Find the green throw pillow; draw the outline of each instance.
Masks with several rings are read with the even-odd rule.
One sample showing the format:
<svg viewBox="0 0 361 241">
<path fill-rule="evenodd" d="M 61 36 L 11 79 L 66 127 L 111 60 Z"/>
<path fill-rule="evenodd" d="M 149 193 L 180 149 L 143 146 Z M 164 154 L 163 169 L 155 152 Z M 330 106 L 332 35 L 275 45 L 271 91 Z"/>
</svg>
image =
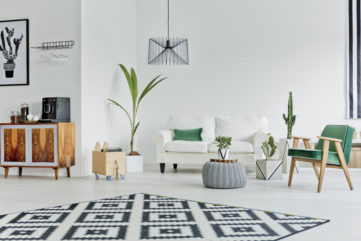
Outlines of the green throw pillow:
<svg viewBox="0 0 361 241">
<path fill-rule="evenodd" d="M 173 140 L 193 141 L 202 141 L 201 135 L 202 131 L 202 128 L 197 128 L 199 129 L 174 129 L 175 138 L 174 136 Z"/>
</svg>

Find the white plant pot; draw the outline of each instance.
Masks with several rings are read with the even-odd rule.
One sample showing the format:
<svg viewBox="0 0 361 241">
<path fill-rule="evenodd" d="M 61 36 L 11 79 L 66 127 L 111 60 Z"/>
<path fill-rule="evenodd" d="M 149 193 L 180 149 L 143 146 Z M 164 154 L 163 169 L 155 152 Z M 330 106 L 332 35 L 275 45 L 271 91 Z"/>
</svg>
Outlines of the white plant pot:
<svg viewBox="0 0 361 241">
<path fill-rule="evenodd" d="M 143 157 L 142 155 L 134 156 L 128 156 L 127 154 L 126 159 L 126 172 L 143 172 Z"/>
<path fill-rule="evenodd" d="M 282 160 L 275 159 L 271 159 L 267 160 L 263 159 L 261 160 L 257 160 L 256 163 L 256 177 L 257 179 L 268 180 L 273 180 L 282 179 Z"/>
<path fill-rule="evenodd" d="M 218 149 L 218 159 L 226 160 L 229 159 L 229 149 Z"/>
</svg>

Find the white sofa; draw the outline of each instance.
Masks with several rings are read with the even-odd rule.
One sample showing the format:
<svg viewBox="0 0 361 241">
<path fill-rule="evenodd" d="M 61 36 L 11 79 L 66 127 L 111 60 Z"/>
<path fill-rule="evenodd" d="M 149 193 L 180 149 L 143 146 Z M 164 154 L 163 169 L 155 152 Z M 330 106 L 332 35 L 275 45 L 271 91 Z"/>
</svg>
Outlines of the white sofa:
<svg viewBox="0 0 361 241">
<path fill-rule="evenodd" d="M 246 166 L 254 166 L 256 159 L 263 158 L 263 153 L 261 149 L 261 144 L 266 138 L 268 127 L 268 122 L 266 118 L 262 116 L 236 117 L 216 117 L 208 116 L 198 117 L 176 116 L 171 116 L 168 121 L 168 129 L 156 131 L 152 136 L 152 140 L 156 143 L 156 159 L 160 166 L 161 171 L 163 174 L 166 163 L 173 164 L 176 170 L 178 164 L 202 164 L 212 158 L 217 158 L 217 145 L 213 143 L 216 136 L 232 136 L 232 144 L 230 148 L 230 158 L 236 158 Z M 174 134 L 173 129 L 194 129 L 196 128 L 202 128 L 202 141 L 173 141 Z"/>
</svg>

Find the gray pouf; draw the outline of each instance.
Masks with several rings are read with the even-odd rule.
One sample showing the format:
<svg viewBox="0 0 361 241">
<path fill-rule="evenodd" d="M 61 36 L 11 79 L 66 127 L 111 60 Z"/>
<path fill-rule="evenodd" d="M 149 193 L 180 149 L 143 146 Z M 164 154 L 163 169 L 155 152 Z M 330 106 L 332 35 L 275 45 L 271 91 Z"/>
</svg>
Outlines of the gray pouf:
<svg viewBox="0 0 361 241">
<path fill-rule="evenodd" d="M 224 189 L 239 188 L 244 187 L 247 183 L 247 178 L 244 166 L 238 162 L 231 163 L 211 162 L 209 161 L 204 164 L 202 169 L 202 173 L 203 183 L 205 187 L 212 188 Z"/>
</svg>

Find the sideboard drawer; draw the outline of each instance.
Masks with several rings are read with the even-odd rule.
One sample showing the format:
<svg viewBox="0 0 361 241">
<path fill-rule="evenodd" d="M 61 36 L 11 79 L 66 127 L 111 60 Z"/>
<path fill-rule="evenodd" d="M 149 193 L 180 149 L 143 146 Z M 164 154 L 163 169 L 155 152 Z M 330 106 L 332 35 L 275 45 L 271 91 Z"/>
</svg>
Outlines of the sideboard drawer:
<svg viewBox="0 0 361 241">
<path fill-rule="evenodd" d="M 2 142 L 1 149 L 2 156 L 1 158 L 2 162 L 12 163 L 15 165 L 19 164 L 22 165 L 26 162 L 26 150 L 27 146 L 26 139 L 26 127 L 22 126 L 17 126 L 13 127 L 5 128 L 1 129 L 1 144 Z"/>
<path fill-rule="evenodd" d="M 57 137 L 57 124 L 52 125 L 11 125 L 1 126 L 1 165 L 14 166 L 58 166 Z"/>
</svg>

